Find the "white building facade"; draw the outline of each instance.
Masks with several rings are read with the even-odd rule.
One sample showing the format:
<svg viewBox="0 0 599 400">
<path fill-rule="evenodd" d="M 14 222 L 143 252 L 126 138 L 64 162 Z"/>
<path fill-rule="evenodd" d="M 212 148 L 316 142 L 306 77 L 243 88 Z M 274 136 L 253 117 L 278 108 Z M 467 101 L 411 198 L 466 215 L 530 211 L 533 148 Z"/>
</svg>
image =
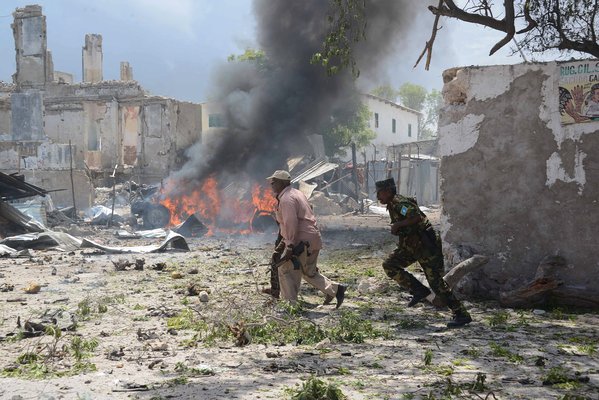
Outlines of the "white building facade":
<svg viewBox="0 0 599 400">
<path fill-rule="evenodd" d="M 376 133 L 376 138 L 371 141 L 372 145 L 364 149 L 366 153 L 367 160 L 382 159 L 387 158 L 387 147 L 399 144 L 413 142 L 417 141 L 420 129 L 421 113 L 385 99 L 369 94 L 364 94 L 361 99 L 371 112 L 369 123 L 370 128 Z"/>
</svg>

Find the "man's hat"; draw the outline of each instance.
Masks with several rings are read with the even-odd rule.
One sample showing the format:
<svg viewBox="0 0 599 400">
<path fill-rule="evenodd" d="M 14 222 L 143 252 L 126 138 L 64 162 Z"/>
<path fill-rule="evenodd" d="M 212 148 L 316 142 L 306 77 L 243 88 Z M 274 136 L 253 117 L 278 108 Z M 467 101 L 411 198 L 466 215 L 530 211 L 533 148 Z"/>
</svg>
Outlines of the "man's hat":
<svg viewBox="0 0 599 400">
<path fill-rule="evenodd" d="M 386 189 L 395 189 L 396 187 L 395 182 L 393 178 L 391 178 L 384 180 L 375 182 L 376 191 L 378 192 L 378 191 Z"/>
<path fill-rule="evenodd" d="M 270 176 L 265 179 L 277 179 L 287 181 L 291 181 L 291 178 L 290 173 L 284 170 L 277 170 Z"/>
</svg>

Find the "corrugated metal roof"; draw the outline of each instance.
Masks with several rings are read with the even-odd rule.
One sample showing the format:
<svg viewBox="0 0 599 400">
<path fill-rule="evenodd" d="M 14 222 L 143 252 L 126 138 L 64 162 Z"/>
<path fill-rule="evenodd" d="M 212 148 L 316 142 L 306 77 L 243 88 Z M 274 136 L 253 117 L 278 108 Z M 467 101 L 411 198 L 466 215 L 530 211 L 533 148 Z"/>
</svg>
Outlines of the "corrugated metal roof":
<svg viewBox="0 0 599 400">
<path fill-rule="evenodd" d="M 338 168 L 338 164 L 330 163 L 325 160 L 324 158 L 313 163 L 294 177 L 293 177 L 291 182 L 293 183 L 297 182 L 301 180 L 306 181 L 322 175 L 325 173 Z"/>
<path fill-rule="evenodd" d="M 43 189 L 25 182 L 23 176 L 15 175 L 8 175 L 0 172 L 0 199 L 7 200 L 12 200 L 39 195 L 43 196 L 49 193 Z"/>
</svg>

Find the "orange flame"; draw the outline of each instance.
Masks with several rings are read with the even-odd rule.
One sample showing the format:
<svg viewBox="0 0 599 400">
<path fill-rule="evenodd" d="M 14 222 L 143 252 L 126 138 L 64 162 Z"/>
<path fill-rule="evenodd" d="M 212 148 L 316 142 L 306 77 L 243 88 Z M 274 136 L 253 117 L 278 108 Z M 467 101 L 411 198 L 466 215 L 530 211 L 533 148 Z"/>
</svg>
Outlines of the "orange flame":
<svg viewBox="0 0 599 400">
<path fill-rule="evenodd" d="M 219 189 L 217 180 L 212 176 L 202 182 L 201 187 L 193 190 L 185 195 L 179 195 L 177 189 L 181 182 L 169 181 L 162 192 L 160 203 L 168 209 L 171 215 L 170 226 L 178 225 L 194 213 L 209 229 L 208 236 L 216 231 L 246 234 L 251 232 L 251 221 L 256 213 L 271 213 L 275 211 L 277 201 L 269 187 L 255 183 L 251 185 L 251 199 L 247 199 L 247 195 L 241 197 L 236 194 L 230 195 Z"/>
<path fill-rule="evenodd" d="M 256 209 L 260 211 L 274 212 L 276 208 L 277 201 L 275 197 L 270 188 L 254 184 L 252 191 L 252 202 Z"/>
</svg>

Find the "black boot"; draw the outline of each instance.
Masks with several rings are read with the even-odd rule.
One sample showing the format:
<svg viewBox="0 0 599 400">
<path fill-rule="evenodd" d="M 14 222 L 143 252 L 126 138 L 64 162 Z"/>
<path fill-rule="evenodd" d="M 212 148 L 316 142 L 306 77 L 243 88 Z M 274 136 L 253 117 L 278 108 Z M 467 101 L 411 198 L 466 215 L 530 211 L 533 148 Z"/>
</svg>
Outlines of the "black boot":
<svg viewBox="0 0 599 400">
<path fill-rule="evenodd" d="M 459 313 L 455 313 L 452 319 L 452 320 L 447 323 L 447 327 L 452 328 L 462 327 L 463 326 L 472 322 L 472 319 L 469 313 L 465 312 L 461 312 Z"/>
<path fill-rule="evenodd" d="M 413 295 L 412 299 L 408 303 L 407 307 L 412 307 L 426 298 L 431 292 L 428 288 L 424 287 L 418 289 L 413 291 Z"/>
</svg>

